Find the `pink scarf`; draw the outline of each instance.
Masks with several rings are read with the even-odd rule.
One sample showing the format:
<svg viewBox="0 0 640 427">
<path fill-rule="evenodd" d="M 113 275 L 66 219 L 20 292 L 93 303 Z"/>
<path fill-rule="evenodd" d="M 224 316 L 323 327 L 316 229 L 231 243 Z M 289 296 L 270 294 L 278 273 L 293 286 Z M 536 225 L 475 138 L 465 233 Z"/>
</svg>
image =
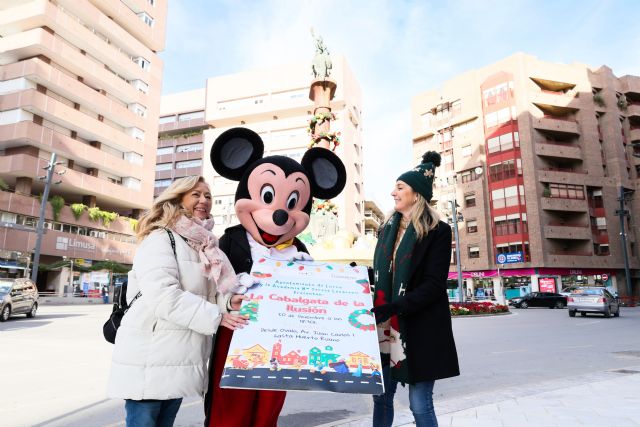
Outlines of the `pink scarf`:
<svg viewBox="0 0 640 427">
<path fill-rule="evenodd" d="M 224 252 L 219 249 L 217 237 L 212 232 L 214 224 L 213 219 L 201 220 L 195 217 L 189 218 L 183 215 L 175 223 L 174 230 L 181 236 L 185 238 L 189 246 L 198 253 L 205 277 L 215 282 L 218 291 L 225 293 L 237 287 L 238 283 L 235 273 L 231 264 Z"/>
</svg>

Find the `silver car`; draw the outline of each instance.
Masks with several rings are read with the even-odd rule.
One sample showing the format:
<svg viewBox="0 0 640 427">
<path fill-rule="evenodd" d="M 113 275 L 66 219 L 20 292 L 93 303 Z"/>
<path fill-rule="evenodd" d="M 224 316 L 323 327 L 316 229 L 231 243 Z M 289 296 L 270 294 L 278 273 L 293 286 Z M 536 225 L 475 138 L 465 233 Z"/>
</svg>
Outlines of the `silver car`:
<svg viewBox="0 0 640 427">
<path fill-rule="evenodd" d="M 608 318 L 612 315 L 619 318 L 620 312 L 619 300 L 604 288 L 598 287 L 579 287 L 573 291 L 567 299 L 567 306 L 570 317 L 574 317 L 578 311 L 583 317 L 588 313 L 601 313 Z"/>
</svg>

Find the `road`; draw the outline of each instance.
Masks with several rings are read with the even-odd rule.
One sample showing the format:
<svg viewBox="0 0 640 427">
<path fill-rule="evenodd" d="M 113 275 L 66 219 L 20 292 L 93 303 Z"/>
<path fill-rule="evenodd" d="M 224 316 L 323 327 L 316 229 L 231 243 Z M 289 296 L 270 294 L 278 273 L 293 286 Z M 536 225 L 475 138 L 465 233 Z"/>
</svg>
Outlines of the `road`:
<svg viewBox="0 0 640 427">
<path fill-rule="evenodd" d="M 462 373 L 460 377 L 438 381 L 435 388 L 436 410 L 457 409 L 492 401 L 495 395 L 523 395 L 531 390 L 553 388 L 556 383 L 578 382 L 584 375 L 598 371 L 621 369 L 640 364 L 640 308 L 623 308 L 621 317 L 608 319 L 598 316 L 569 318 L 566 310 L 535 309 L 515 310 L 513 315 L 479 318 L 456 318 L 453 322 Z M 3 426 L 86 426 L 113 427 L 123 425 L 124 413 L 121 402 L 106 399 L 104 394 L 109 368 L 112 346 L 104 341 L 101 335 L 101 325 L 108 316 L 111 307 L 100 305 L 74 306 L 42 306 L 36 319 L 27 319 L 21 316 L 0 324 L 0 362 L 3 384 L 0 402 L 0 418 Z M 362 395 L 309 392 L 289 392 L 279 423 L 281 427 L 314 426 L 371 413 L 371 397 Z M 175 426 L 202 426 L 202 403 L 197 397 L 184 400 Z M 399 386 L 397 401 L 399 407 L 408 407 L 407 391 Z"/>
</svg>

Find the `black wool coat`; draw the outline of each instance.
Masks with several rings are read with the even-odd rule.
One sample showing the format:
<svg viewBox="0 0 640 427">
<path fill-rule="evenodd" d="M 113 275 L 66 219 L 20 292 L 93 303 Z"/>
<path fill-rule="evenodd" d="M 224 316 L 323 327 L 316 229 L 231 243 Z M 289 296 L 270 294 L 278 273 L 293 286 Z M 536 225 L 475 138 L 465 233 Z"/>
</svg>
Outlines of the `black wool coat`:
<svg viewBox="0 0 640 427">
<path fill-rule="evenodd" d="M 460 375 L 456 348 L 453 334 L 447 289 L 447 280 L 451 257 L 452 235 L 451 227 L 441 220 L 435 229 L 431 230 L 426 237 L 417 242 L 413 250 L 411 265 L 410 280 L 403 297 L 395 300 L 398 308 L 398 315 L 403 317 L 405 321 L 406 364 L 408 362 L 409 374 L 412 383 L 441 379 Z"/>
</svg>

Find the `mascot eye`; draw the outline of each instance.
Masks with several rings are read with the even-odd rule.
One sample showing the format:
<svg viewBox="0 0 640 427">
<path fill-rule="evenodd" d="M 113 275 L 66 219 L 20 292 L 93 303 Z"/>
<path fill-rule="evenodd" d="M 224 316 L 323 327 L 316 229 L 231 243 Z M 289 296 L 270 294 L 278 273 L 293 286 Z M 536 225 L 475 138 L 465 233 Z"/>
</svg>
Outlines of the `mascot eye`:
<svg viewBox="0 0 640 427">
<path fill-rule="evenodd" d="M 270 185 L 265 185 L 261 190 L 261 198 L 263 202 L 267 204 L 271 204 L 275 196 L 275 192 L 272 186 Z"/>
<path fill-rule="evenodd" d="M 290 210 L 295 208 L 299 198 L 299 193 L 296 191 L 295 191 L 289 195 L 287 202 L 287 208 Z"/>
</svg>

